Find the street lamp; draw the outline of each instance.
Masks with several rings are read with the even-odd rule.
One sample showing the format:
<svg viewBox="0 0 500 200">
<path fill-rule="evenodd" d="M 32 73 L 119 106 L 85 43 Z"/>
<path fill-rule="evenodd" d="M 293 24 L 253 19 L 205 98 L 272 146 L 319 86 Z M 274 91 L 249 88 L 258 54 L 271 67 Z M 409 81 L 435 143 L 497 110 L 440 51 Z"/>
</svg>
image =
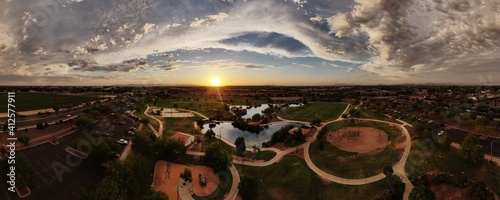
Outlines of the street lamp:
<svg viewBox="0 0 500 200">
<path fill-rule="evenodd" d="M 491 160 L 489 161 L 493 161 L 493 143 L 497 140 L 492 140 L 490 144 L 491 145 L 490 148 L 490 152 Z"/>
<path fill-rule="evenodd" d="M 219 137 L 221 140 L 221 131 L 223 127 L 221 126 L 219 130 Z"/>
</svg>

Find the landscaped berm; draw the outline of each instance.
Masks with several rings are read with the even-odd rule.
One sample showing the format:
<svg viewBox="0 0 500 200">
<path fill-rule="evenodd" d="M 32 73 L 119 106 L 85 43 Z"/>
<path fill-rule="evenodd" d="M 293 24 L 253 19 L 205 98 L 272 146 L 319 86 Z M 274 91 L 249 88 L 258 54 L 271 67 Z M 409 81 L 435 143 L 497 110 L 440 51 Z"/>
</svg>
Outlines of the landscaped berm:
<svg viewBox="0 0 500 200">
<path fill-rule="evenodd" d="M 215 191 L 218 186 L 219 182 L 219 178 L 213 171 L 211 168 L 204 166 L 190 166 L 172 163 L 165 161 L 160 160 L 155 164 L 155 168 L 153 180 L 153 189 L 156 191 L 161 191 L 166 193 L 169 197 L 169 199 L 177 199 L 177 189 L 178 191 L 177 183 L 181 180 L 180 175 L 186 168 L 190 169 L 192 173 L 192 191 L 195 195 L 200 196 L 207 196 L 211 194 Z M 201 187 L 199 180 L 199 175 L 200 173 L 204 175 L 206 180 L 206 185 Z M 183 196 L 182 191 L 180 196 Z"/>
<path fill-rule="evenodd" d="M 351 152 L 365 153 L 379 149 L 383 149 L 387 145 L 388 141 L 388 135 L 383 131 L 379 129 L 370 127 L 346 127 L 330 133 L 327 136 L 327 140 L 335 146 L 340 149 Z"/>
</svg>

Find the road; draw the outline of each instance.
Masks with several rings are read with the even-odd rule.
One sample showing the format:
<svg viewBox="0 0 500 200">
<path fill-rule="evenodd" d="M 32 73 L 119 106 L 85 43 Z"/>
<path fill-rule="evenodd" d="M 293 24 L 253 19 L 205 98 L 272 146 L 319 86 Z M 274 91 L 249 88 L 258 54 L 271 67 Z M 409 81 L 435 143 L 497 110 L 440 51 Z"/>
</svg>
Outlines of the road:
<svg viewBox="0 0 500 200">
<path fill-rule="evenodd" d="M 17 153 L 25 155 L 29 162 L 28 174 L 30 174 L 31 180 L 28 185 L 31 191 L 31 195 L 23 199 L 31 199 L 35 200 L 42 199 L 83 199 L 84 192 L 92 188 L 104 175 L 105 170 L 102 166 L 98 166 L 86 159 L 81 160 L 64 150 L 79 138 L 88 141 L 88 146 L 80 148 L 84 151 L 90 153 L 95 143 L 91 143 L 97 136 L 91 134 L 98 130 L 103 129 L 103 122 L 93 123 L 90 130 L 79 130 L 58 139 L 59 144 L 55 145 L 49 143 L 45 143 L 17 151 Z M 112 126 L 112 130 L 107 128 L 102 131 L 113 132 L 112 138 L 117 139 L 122 138 L 124 134 L 134 122 L 128 118 L 125 125 L 121 125 L 117 124 Z M 1 200 L 21 199 L 15 194 L 9 192 L 5 194 L 1 193 L 0 198 Z M 0 188 L 5 188 L 5 181 L 3 180 Z M 109 122 L 113 121 L 109 118 L 105 118 Z M 4 179 L 5 175 L 0 177 Z"/>
<path fill-rule="evenodd" d="M 16 127 L 19 129 L 29 128 L 36 127 L 37 123 L 45 123 L 45 122 L 49 123 L 53 123 L 57 121 L 70 119 L 74 118 L 81 113 L 83 113 L 83 109 L 77 109 L 79 110 L 75 110 L 68 112 L 62 112 L 57 115 L 53 114 L 49 116 L 45 117 L 38 117 L 25 120 L 21 118 L 17 118 L 16 121 Z M 1 121 L 4 122 L 4 119 Z M 71 116 L 66 116 L 69 115 Z"/>
</svg>

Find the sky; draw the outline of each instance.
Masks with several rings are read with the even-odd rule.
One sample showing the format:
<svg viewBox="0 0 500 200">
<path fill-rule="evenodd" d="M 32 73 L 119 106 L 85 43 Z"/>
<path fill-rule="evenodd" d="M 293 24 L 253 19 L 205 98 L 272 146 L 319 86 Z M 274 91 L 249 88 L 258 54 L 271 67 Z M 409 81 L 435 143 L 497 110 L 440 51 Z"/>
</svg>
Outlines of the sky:
<svg viewBox="0 0 500 200">
<path fill-rule="evenodd" d="M 136 84 L 159 85 L 208 85 L 213 77 L 219 77 L 224 85 L 270 85 L 401 84 L 408 83 L 497 84 L 500 60 L 500 1 L 496 0 L 242 0 L 54 0 L 1 0 L 0 5 L 0 85 L 119 85 Z"/>
</svg>

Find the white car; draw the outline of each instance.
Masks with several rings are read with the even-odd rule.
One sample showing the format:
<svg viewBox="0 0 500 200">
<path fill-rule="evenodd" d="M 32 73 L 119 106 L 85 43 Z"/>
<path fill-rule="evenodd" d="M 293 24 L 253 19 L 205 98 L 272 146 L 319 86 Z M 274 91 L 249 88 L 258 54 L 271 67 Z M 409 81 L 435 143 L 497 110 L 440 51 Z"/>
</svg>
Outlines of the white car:
<svg viewBox="0 0 500 200">
<path fill-rule="evenodd" d="M 126 145 L 127 143 L 128 145 L 128 141 L 124 139 L 120 139 L 116 141 L 120 144 Z"/>
</svg>

